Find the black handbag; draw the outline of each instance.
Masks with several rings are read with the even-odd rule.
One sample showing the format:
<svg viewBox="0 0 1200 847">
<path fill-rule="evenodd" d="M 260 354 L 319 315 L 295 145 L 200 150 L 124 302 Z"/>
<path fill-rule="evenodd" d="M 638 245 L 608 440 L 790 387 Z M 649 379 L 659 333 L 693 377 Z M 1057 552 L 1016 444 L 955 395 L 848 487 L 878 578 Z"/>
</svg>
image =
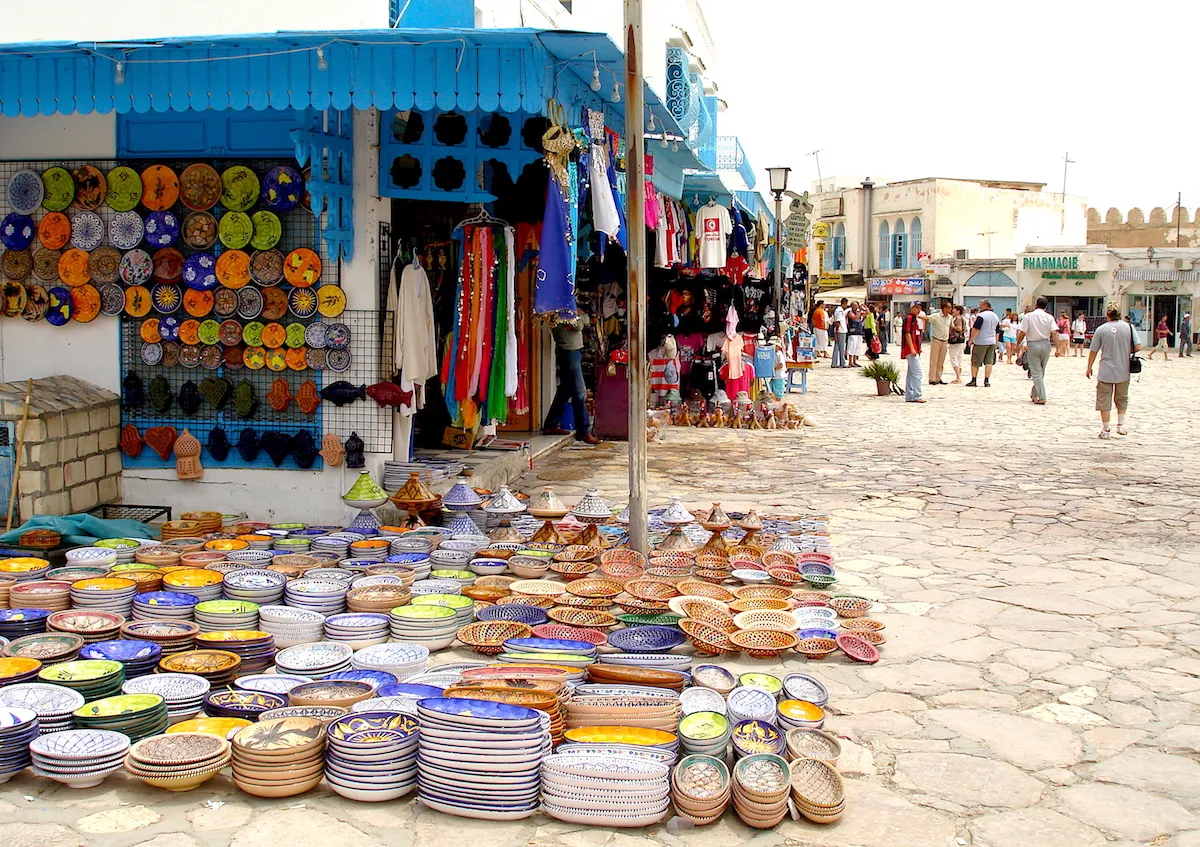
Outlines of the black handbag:
<svg viewBox="0 0 1200 847">
<path fill-rule="evenodd" d="M 1136 337 L 1133 329 L 1132 324 L 1128 324 L 1131 337 L 1131 351 L 1129 359 L 1129 370 L 1131 374 L 1140 374 L 1142 371 L 1142 361 L 1137 355 L 1133 348 L 1136 346 Z"/>
</svg>

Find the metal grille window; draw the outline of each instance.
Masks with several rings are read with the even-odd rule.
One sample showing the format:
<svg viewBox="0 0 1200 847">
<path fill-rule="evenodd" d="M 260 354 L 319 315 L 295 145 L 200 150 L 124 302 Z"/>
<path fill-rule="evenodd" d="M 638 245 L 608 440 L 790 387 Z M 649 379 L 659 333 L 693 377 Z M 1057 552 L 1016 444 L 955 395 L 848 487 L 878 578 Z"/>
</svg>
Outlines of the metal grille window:
<svg viewBox="0 0 1200 847">
<path fill-rule="evenodd" d="M 832 270 L 838 270 L 845 269 L 846 265 L 846 232 L 844 223 L 838 223 L 835 229 L 835 233 L 831 240 Z"/>
<path fill-rule="evenodd" d="M 921 221 L 919 217 L 915 217 L 912 221 L 910 229 L 910 249 L 914 264 L 919 264 L 919 255 L 923 250 L 922 225 Z"/>
<path fill-rule="evenodd" d="M 892 269 L 904 269 L 908 267 L 907 237 L 903 220 L 898 220 L 895 225 L 892 240 L 891 248 L 892 258 L 891 265 Z"/>
<path fill-rule="evenodd" d="M 890 232 L 888 223 L 882 220 L 879 225 L 879 244 L 878 255 L 879 269 L 884 270 L 892 269 L 891 258 L 892 258 Z"/>
</svg>

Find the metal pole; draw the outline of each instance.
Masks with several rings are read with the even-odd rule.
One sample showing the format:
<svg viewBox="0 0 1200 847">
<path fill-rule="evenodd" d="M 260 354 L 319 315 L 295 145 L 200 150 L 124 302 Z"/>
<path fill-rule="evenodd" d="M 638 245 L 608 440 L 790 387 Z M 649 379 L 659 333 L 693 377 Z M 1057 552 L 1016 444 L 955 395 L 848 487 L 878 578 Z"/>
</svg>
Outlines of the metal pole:
<svg viewBox="0 0 1200 847">
<path fill-rule="evenodd" d="M 646 440 L 647 374 L 645 309 L 646 299 L 645 282 L 646 240 L 644 200 L 644 95 L 642 73 L 642 23 L 643 19 L 642 0 L 624 0 L 625 59 L 627 211 L 628 237 L 629 403 L 628 431 L 629 527 L 630 547 L 644 553 L 648 553 L 646 488 L 647 484 L 647 444 Z"/>
<path fill-rule="evenodd" d="M 782 192 L 775 192 L 775 242 L 774 265 L 774 307 L 776 318 L 776 334 L 781 337 L 783 332 L 783 323 L 781 307 L 782 277 L 781 267 L 782 263 Z"/>
<path fill-rule="evenodd" d="M 1175 212 L 1176 222 L 1176 248 L 1180 247 L 1181 227 L 1181 215 L 1182 211 L 1181 202 L 1182 197 L 1181 192 L 1178 192 L 1177 197 L 1177 203 Z"/>
</svg>

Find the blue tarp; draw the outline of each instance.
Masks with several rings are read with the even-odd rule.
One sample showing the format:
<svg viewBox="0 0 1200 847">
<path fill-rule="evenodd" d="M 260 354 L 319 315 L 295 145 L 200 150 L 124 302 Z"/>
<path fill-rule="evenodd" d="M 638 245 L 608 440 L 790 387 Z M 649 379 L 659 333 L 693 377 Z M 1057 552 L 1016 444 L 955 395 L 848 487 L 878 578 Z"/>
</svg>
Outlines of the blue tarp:
<svg viewBox="0 0 1200 847">
<path fill-rule="evenodd" d="M 60 533 L 65 544 L 90 545 L 101 539 L 116 538 L 149 539 L 155 536 L 150 527 L 139 521 L 122 519 L 118 520 L 106 520 L 87 514 L 75 514 L 64 516 L 36 516 L 21 526 L 6 533 L 0 534 L 0 544 L 17 544 L 22 533 L 36 529 L 48 529 Z"/>
</svg>

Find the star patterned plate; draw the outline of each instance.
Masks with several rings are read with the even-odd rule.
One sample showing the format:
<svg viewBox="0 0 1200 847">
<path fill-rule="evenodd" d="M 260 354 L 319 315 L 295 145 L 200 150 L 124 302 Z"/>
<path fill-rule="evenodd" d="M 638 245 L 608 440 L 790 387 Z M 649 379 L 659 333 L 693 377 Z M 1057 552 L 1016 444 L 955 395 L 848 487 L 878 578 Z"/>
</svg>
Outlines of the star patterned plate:
<svg viewBox="0 0 1200 847">
<path fill-rule="evenodd" d="M 41 206 L 45 193 L 45 188 L 40 175 L 31 170 L 25 169 L 17 172 L 10 178 L 6 193 L 9 205 L 14 212 L 21 214 L 30 215 Z"/>
<path fill-rule="evenodd" d="M 130 250 L 138 246 L 143 236 L 144 226 L 142 218 L 135 212 L 128 211 L 115 214 L 109 222 L 109 240 L 114 247 L 121 250 Z"/>
<path fill-rule="evenodd" d="M 105 234 L 105 228 L 102 220 L 99 215 L 91 211 L 82 211 L 75 214 L 72 219 L 71 244 L 78 249 L 89 251 L 96 249 L 103 241 Z"/>
<path fill-rule="evenodd" d="M 152 290 L 152 299 L 154 308 L 162 314 L 169 315 L 179 310 L 182 304 L 182 295 L 178 286 L 171 284 L 161 283 L 154 286 Z"/>
</svg>

